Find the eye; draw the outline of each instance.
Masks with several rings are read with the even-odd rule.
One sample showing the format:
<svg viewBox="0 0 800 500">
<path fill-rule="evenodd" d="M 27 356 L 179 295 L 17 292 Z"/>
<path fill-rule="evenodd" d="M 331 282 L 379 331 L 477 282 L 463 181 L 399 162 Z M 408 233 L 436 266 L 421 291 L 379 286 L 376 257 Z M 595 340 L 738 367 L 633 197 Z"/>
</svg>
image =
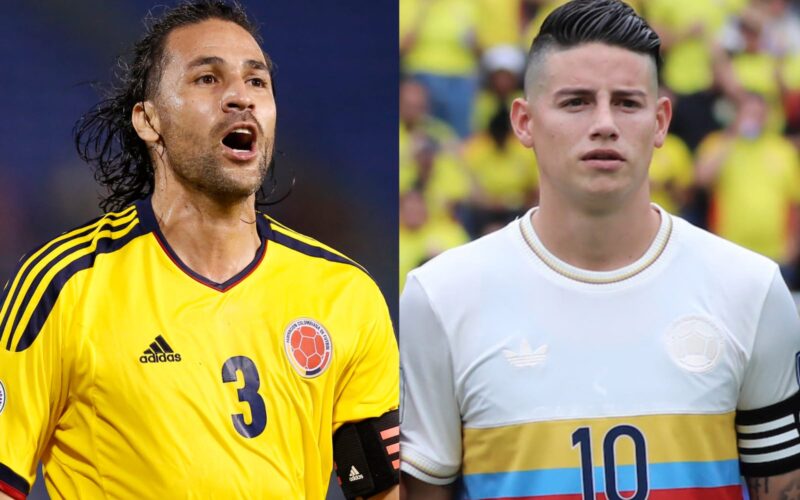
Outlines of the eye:
<svg viewBox="0 0 800 500">
<path fill-rule="evenodd" d="M 201 76 L 194 81 L 197 83 L 208 85 L 212 85 L 210 84 L 216 83 L 217 79 L 216 77 L 210 74 L 206 74 Z"/>
<path fill-rule="evenodd" d="M 635 109 L 641 107 L 640 103 L 638 101 L 631 99 L 622 99 L 619 103 L 620 107 L 631 109 Z"/>
<path fill-rule="evenodd" d="M 266 80 L 261 78 L 253 78 L 249 80 L 249 83 L 254 86 L 260 88 L 265 88 L 269 85 L 268 84 Z"/>
<path fill-rule="evenodd" d="M 562 102 L 561 106 L 567 108 L 573 108 L 580 107 L 587 104 L 587 100 L 582 97 L 574 97 Z"/>
</svg>

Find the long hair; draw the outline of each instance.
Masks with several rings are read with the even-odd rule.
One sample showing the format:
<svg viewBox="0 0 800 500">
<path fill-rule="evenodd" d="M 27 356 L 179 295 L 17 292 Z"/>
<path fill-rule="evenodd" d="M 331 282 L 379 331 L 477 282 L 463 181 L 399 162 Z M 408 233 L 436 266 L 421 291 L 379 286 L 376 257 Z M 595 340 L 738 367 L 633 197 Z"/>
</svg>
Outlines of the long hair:
<svg viewBox="0 0 800 500">
<path fill-rule="evenodd" d="M 108 90 L 106 98 L 99 102 L 77 121 L 74 130 L 74 139 L 79 156 L 93 167 L 96 181 L 109 192 L 100 202 L 100 206 L 105 212 L 119 210 L 130 204 L 151 194 L 154 188 L 154 167 L 146 143 L 139 138 L 131 122 L 131 112 L 137 103 L 153 98 L 158 88 L 164 67 L 164 53 L 168 35 L 175 29 L 210 19 L 219 19 L 235 23 L 250 33 L 257 42 L 262 44 L 256 26 L 250 22 L 243 8 L 234 1 L 229 3 L 219 0 L 195 0 L 168 10 L 160 17 L 156 17 L 151 13 L 145 18 L 146 34 L 134 45 L 131 63 L 121 56 L 118 62 L 115 84 Z M 270 195 L 275 189 L 274 156 L 266 178 L 272 185 Z M 258 195 L 264 198 L 263 186 Z M 272 77 L 273 68 L 270 63 L 269 70 Z"/>
</svg>

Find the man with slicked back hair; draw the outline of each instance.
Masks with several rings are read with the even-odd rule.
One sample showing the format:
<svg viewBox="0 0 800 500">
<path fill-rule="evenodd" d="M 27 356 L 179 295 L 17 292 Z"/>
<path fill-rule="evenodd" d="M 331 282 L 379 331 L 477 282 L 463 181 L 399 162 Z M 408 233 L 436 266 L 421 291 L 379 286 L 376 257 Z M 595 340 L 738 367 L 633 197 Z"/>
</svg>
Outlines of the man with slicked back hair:
<svg viewBox="0 0 800 500">
<path fill-rule="evenodd" d="M 410 499 L 474 498 L 699 499 L 743 498 L 742 475 L 753 498 L 785 498 L 800 490 L 800 393 L 800 319 L 776 263 L 690 225 L 650 201 L 648 169 L 654 149 L 663 144 L 672 114 L 671 101 L 658 95 L 659 37 L 629 5 L 616 0 L 572 0 L 552 12 L 531 45 L 525 73 L 525 96 L 514 101 L 509 117 L 519 142 L 535 151 L 540 177 L 539 205 L 503 229 L 445 253 L 410 273 L 401 300 L 401 494 Z"/>
</svg>

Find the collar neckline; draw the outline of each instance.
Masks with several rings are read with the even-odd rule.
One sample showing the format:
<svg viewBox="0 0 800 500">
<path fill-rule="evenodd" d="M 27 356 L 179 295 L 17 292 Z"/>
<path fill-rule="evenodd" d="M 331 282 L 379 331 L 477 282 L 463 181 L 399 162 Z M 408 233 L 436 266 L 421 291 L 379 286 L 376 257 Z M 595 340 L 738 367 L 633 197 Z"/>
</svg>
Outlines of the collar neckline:
<svg viewBox="0 0 800 500">
<path fill-rule="evenodd" d="M 136 208 L 144 230 L 148 232 L 152 232 L 160 246 L 174 264 L 184 273 L 196 281 L 220 292 L 226 292 L 241 282 L 256 269 L 265 256 L 267 244 L 267 236 L 270 232 L 269 223 L 261 213 L 256 212 L 257 231 L 260 243 L 253 260 L 243 269 L 229 279 L 222 283 L 215 282 L 197 273 L 184 263 L 170 245 L 161 230 L 152 207 L 152 197 L 147 198 L 136 202 Z"/>
<path fill-rule="evenodd" d="M 659 212 L 661 221 L 659 229 L 654 239 L 644 254 L 635 261 L 621 268 L 609 271 L 595 271 L 583 269 L 572 265 L 560 259 L 547 249 L 539 238 L 532 224 L 532 216 L 538 207 L 531 208 L 519 221 L 519 225 L 522 236 L 528 247 L 543 264 L 556 273 L 571 280 L 583 283 L 600 285 L 620 282 L 631 278 L 643 272 L 656 262 L 664 251 L 671 236 L 673 225 L 672 216 L 653 202 L 652 207 Z"/>
</svg>

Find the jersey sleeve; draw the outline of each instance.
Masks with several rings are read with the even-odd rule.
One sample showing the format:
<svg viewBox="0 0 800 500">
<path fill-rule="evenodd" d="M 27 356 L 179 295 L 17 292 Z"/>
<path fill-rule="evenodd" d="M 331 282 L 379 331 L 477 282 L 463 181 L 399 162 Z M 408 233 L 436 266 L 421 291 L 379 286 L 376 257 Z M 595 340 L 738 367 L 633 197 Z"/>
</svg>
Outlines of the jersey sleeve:
<svg viewBox="0 0 800 500">
<path fill-rule="evenodd" d="M 63 405 L 62 394 L 66 394 L 63 368 L 65 360 L 61 347 L 63 318 L 59 317 L 61 308 L 41 299 L 41 293 L 51 284 L 22 264 L 15 278 L 7 283 L 0 298 L 0 490 L 13 498 L 25 498 L 36 476 L 36 468 Z"/>
<path fill-rule="evenodd" d="M 761 477 L 777 475 L 800 468 L 800 393 L 800 321 L 794 301 L 777 270 L 764 300 L 749 360 L 741 387 L 736 420 L 736 427 L 742 475 L 748 477 Z"/>
<path fill-rule="evenodd" d="M 408 280 L 400 301 L 400 333 L 402 386 L 400 419 L 401 423 L 401 470 L 426 483 L 438 485 L 449 484 L 457 478 L 461 465 L 461 419 L 454 386 L 454 379 L 449 342 L 423 288 L 412 273 Z"/>
<path fill-rule="evenodd" d="M 363 325 L 355 337 L 355 343 L 346 366 L 340 376 L 337 387 L 333 418 L 333 429 L 334 433 L 343 424 L 381 416 L 385 413 L 398 408 L 399 400 L 399 364 L 397 344 L 386 304 L 378 287 L 370 279 L 370 284 L 366 287 L 358 300 L 363 306 L 355 308 L 352 313 L 361 316 L 357 323 Z"/>
</svg>

